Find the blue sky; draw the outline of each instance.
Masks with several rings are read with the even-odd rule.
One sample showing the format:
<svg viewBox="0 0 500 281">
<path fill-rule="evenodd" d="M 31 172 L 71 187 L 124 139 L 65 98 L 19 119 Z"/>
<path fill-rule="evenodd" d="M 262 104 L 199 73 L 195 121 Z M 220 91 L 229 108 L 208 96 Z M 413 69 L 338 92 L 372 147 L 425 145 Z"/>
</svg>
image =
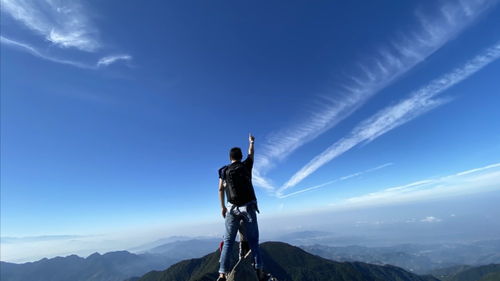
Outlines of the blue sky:
<svg viewBox="0 0 500 281">
<path fill-rule="evenodd" d="M 158 1 L 139 4 L 132 1 L 41 1 L 34 3 L 15 0 L 2 0 L 1 35 L 1 237 L 33 237 L 49 235 L 91 235 L 141 229 L 170 229 L 187 224 L 220 221 L 217 198 L 217 169 L 228 162 L 228 149 L 233 146 L 247 147 L 247 133 L 256 135 L 256 160 L 254 182 L 263 217 L 338 208 L 363 207 L 466 195 L 500 190 L 499 82 L 500 68 L 500 4 L 492 0 L 446 1 L 369 1 L 293 2 Z"/>
</svg>

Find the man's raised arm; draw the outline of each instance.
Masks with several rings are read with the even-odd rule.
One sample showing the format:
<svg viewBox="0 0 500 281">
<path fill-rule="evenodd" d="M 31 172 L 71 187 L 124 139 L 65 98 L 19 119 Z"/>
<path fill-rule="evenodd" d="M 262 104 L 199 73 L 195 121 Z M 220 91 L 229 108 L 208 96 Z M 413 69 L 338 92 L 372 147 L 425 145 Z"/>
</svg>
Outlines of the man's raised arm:
<svg viewBox="0 0 500 281">
<path fill-rule="evenodd" d="M 255 137 L 253 135 L 249 134 L 249 144 L 248 155 L 253 161 L 254 157 L 254 143 Z"/>
</svg>

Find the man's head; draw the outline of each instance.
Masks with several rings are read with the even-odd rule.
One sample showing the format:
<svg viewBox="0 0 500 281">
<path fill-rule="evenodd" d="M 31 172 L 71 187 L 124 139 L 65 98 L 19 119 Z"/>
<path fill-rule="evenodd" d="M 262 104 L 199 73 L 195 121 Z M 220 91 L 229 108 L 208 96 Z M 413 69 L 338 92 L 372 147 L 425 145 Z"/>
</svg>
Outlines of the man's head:
<svg viewBox="0 0 500 281">
<path fill-rule="evenodd" d="M 231 162 L 232 161 L 241 161 L 243 157 L 241 149 L 238 147 L 232 147 L 229 154 Z"/>
</svg>

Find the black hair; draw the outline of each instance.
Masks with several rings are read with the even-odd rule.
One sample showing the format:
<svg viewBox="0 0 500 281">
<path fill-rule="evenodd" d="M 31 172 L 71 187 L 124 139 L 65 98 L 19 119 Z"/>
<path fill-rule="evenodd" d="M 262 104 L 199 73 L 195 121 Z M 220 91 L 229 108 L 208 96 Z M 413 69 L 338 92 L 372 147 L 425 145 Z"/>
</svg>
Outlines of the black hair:
<svg viewBox="0 0 500 281">
<path fill-rule="evenodd" d="M 231 160 L 240 161 L 243 157 L 241 149 L 238 147 L 232 147 L 229 154 Z"/>
</svg>

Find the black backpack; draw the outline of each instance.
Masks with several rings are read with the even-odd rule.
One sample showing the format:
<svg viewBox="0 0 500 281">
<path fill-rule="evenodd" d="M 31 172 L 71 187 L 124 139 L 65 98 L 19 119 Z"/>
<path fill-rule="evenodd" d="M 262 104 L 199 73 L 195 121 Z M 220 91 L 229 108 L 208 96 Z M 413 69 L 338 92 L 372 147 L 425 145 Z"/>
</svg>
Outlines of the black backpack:
<svg viewBox="0 0 500 281">
<path fill-rule="evenodd" d="M 228 201 L 233 204 L 237 206 L 241 206 L 253 200 L 256 200 L 251 180 L 251 176 L 250 171 L 246 168 L 242 162 L 235 162 L 229 165 L 225 171 L 225 176 Z"/>
</svg>

